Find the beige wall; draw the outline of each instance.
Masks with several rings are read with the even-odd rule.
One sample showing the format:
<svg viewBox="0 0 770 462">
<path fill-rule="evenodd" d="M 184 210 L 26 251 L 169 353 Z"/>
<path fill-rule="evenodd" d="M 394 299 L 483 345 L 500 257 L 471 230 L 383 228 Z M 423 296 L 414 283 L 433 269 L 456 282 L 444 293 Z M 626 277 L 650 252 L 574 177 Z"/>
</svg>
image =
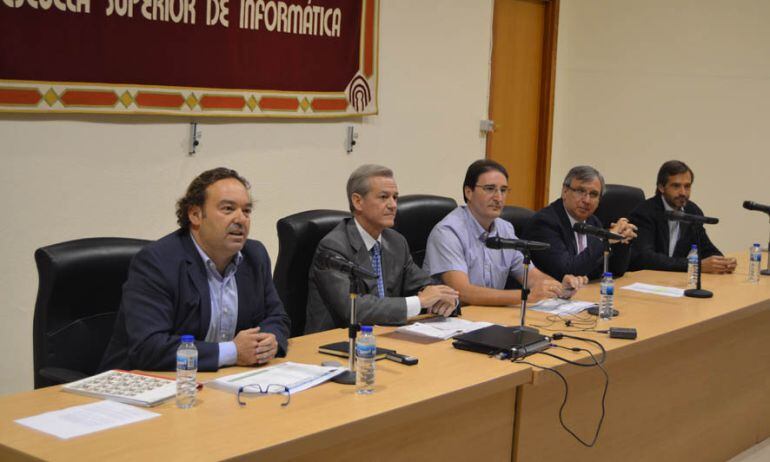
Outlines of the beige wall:
<svg viewBox="0 0 770 462">
<path fill-rule="evenodd" d="M 186 150 L 189 121 L 179 119 L 107 117 L 55 118 L 0 116 L 0 204 L 5 212 L 0 224 L 0 295 L 0 394 L 32 388 L 32 318 L 38 279 L 32 255 L 36 247 L 71 239 L 93 236 L 130 236 L 155 239 L 174 229 L 173 203 L 196 174 L 212 166 L 229 165 L 251 180 L 256 204 L 251 234 L 265 243 L 273 260 L 277 255 L 276 219 L 295 212 L 315 208 L 347 209 L 343 185 L 351 170 L 362 163 L 377 162 L 394 168 L 402 194 L 429 192 L 459 198 L 460 185 L 468 162 L 483 155 L 484 143 L 477 126 L 487 112 L 491 1 L 439 0 L 385 0 L 381 2 L 380 91 L 380 115 L 353 122 L 229 121 L 201 120 L 203 138 L 199 155 L 188 157 Z M 344 151 L 345 126 L 354 124 L 361 135 L 353 155 Z"/>
<path fill-rule="evenodd" d="M 653 195 L 657 170 L 664 161 L 674 158 L 687 162 L 696 173 L 692 198 L 709 215 L 720 217 L 721 223 L 707 230 L 723 252 L 741 249 L 756 241 L 767 244 L 768 217 L 741 209 L 743 199 L 770 203 L 767 179 L 770 163 L 767 135 L 770 131 L 770 33 L 767 23 L 770 13 L 770 2 L 763 0 L 711 0 L 699 1 L 669 0 L 561 0 L 551 190 L 553 197 L 560 195 L 562 179 L 571 166 L 583 163 L 595 165 L 609 182 L 636 185 Z"/>
</svg>

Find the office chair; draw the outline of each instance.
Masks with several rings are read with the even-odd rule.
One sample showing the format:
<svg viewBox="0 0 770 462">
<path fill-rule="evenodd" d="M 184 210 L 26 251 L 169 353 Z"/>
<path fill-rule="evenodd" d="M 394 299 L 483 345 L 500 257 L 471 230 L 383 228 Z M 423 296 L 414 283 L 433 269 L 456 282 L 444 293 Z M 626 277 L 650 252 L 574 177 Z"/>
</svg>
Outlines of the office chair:
<svg viewBox="0 0 770 462">
<path fill-rule="evenodd" d="M 615 184 L 606 184 L 604 194 L 601 199 L 595 214 L 601 221 L 604 227 L 607 228 L 621 217 L 628 217 L 631 211 L 646 199 L 643 190 L 637 187 Z"/>
<path fill-rule="evenodd" d="M 139 250 L 150 241 L 122 238 L 87 238 L 55 244 L 37 249 L 34 254 L 39 274 L 39 285 L 33 321 L 34 385 L 38 388 L 77 380 L 94 374 L 113 332 L 113 327 L 122 295 L 122 287 L 127 277 L 130 261 Z"/>
<path fill-rule="evenodd" d="M 501 218 L 509 222 L 513 225 L 516 236 L 520 238 L 524 238 L 527 227 L 530 222 L 532 217 L 535 213 L 533 210 L 523 207 L 509 205 L 505 205 L 501 213 Z"/>
<path fill-rule="evenodd" d="M 350 217 L 350 213 L 336 210 L 312 210 L 291 215 L 280 219 L 276 224 L 279 241 L 279 250 L 273 277 L 278 294 L 291 321 L 291 337 L 304 335 L 308 290 L 308 275 L 316 248 L 321 239 L 339 223 L 345 218 Z"/>
<path fill-rule="evenodd" d="M 422 266 L 425 254 L 428 237 L 434 226 L 457 206 L 454 199 L 438 196 L 417 194 L 401 196 L 398 200 L 398 207 L 393 228 L 404 236 L 408 243 L 410 251 L 414 261 L 418 266 Z"/>
</svg>

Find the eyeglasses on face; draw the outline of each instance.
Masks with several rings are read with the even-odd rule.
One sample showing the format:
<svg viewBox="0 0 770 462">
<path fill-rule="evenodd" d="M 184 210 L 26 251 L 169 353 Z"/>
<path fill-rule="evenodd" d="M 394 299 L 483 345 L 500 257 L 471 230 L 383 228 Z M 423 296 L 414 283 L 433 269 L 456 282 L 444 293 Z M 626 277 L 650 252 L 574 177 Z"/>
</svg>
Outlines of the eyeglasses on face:
<svg viewBox="0 0 770 462">
<path fill-rule="evenodd" d="M 480 188 L 488 195 L 493 195 L 498 192 L 504 196 L 509 192 L 510 188 L 506 186 L 502 186 L 498 187 L 495 185 L 490 184 L 484 185 L 478 185 L 478 184 L 474 186 Z"/>
<path fill-rule="evenodd" d="M 590 191 L 583 188 L 582 187 L 574 188 L 567 186 L 567 190 L 568 189 L 580 197 L 587 197 L 592 200 L 597 200 L 600 196 L 600 192 L 593 190 Z"/>
<path fill-rule="evenodd" d="M 236 396 L 237 401 L 240 406 L 244 406 L 247 404 L 241 400 L 241 394 L 257 394 L 261 395 L 274 394 L 280 394 L 286 397 L 285 401 L 280 406 L 285 407 L 289 405 L 291 396 L 290 391 L 285 385 L 273 384 L 269 384 L 264 389 L 258 384 L 242 386 L 238 389 Z"/>
</svg>

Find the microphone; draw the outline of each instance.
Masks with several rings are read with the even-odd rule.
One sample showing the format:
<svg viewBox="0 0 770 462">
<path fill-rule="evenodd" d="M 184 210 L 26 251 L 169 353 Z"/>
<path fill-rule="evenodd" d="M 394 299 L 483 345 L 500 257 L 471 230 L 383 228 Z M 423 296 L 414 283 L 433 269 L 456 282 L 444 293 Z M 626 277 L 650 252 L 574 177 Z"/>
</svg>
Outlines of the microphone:
<svg viewBox="0 0 770 462">
<path fill-rule="evenodd" d="M 758 211 L 770 214 L 770 205 L 765 205 L 752 201 L 743 201 L 743 208 L 753 211 Z"/>
<path fill-rule="evenodd" d="M 579 222 L 574 224 L 573 230 L 581 234 L 591 235 L 603 239 L 623 240 L 626 238 L 619 234 L 611 232 L 605 229 Z"/>
<path fill-rule="evenodd" d="M 319 254 L 319 267 L 323 269 L 331 268 L 347 274 L 363 278 L 371 278 L 376 279 L 377 275 L 365 268 L 357 264 L 338 254 L 330 252 L 323 252 Z"/>
<path fill-rule="evenodd" d="M 665 211 L 665 215 L 669 220 L 692 223 L 707 224 L 717 224 L 720 220 L 717 218 L 690 214 L 675 210 Z"/>
<path fill-rule="evenodd" d="M 507 249 L 528 250 L 533 251 L 546 250 L 550 248 L 550 244 L 537 241 L 532 241 L 517 239 L 512 239 L 496 237 L 488 237 L 485 242 L 486 247 L 493 249 Z"/>
</svg>

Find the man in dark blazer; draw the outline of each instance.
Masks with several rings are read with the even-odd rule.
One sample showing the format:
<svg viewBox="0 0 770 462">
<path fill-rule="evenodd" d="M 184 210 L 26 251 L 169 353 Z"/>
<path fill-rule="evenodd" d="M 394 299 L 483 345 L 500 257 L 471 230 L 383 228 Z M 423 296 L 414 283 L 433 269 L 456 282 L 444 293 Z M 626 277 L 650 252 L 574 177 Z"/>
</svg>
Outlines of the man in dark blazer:
<svg viewBox="0 0 770 462">
<path fill-rule="evenodd" d="M 604 178 L 597 170 L 589 166 L 579 166 L 571 169 L 563 181 L 562 197 L 538 212 L 533 216 L 526 234 L 527 239 L 549 243 L 550 250 L 532 252 L 532 260 L 539 269 L 557 280 L 561 280 L 567 274 L 586 276 L 590 279 L 600 278 L 603 273 L 603 259 L 604 245 L 601 239 L 572 231 L 574 224 L 580 222 L 600 228 L 604 226 L 599 219 L 593 215 L 604 191 Z M 629 242 L 636 237 L 636 226 L 623 217 L 611 225 L 609 231 L 624 236 L 622 241 L 611 241 L 611 251 L 608 268 L 615 278 L 622 276 L 628 268 L 629 260 Z"/>
<path fill-rule="evenodd" d="M 248 240 L 252 202 L 248 192 L 248 182 L 231 169 L 218 168 L 203 173 L 190 184 L 186 194 L 177 204 L 177 218 L 182 228 L 143 248 L 131 263 L 113 335 L 100 365 L 101 370 L 114 369 L 174 370 L 176 363 L 176 350 L 183 334 L 194 335 L 199 357 L 198 368 L 203 371 L 216 371 L 219 367 L 237 364 L 247 366 L 265 363 L 277 355 L 286 355 L 289 321 L 272 282 L 270 261 L 264 246 L 258 241 Z"/>
<path fill-rule="evenodd" d="M 343 221 L 321 240 L 317 248 L 309 275 L 306 327 L 305 332 L 310 333 L 350 325 L 350 279 L 346 273 L 323 266 L 323 257 L 330 254 L 340 256 L 378 275 L 378 278 L 366 278 L 362 280 L 361 295 L 356 298 L 356 319 L 361 324 L 399 324 L 416 315 L 424 308 L 433 313 L 448 316 L 455 310 L 459 294 L 448 286 L 434 285 L 429 275 L 413 262 L 406 240 L 402 235 L 392 229 L 397 207 L 398 189 L 391 170 L 378 165 L 363 165 L 352 173 L 347 184 L 348 201 L 353 217 Z"/>
<path fill-rule="evenodd" d="M 687 256 L 693 244 L 698 245 L 703 273 L 732 273 L 736 265 L 735 259 L 723 257 L 721 252 L 710 240 L 703 226 L 683 222 L 669 221 L 665 216 L 665 210 L 677 210 L 685 213 L 703 216 L 702 210 L 694 203 L 689 200 L 694 176 L 692 171 L 684 162 L 673 160 L 663 164 L 659 170 L 656 185 L 656 194 L 638 206 L 631 213 L 630 218 L 638 227 L 638 236 L 631 248 L 631 270 L 647 269 L 671 271 L 687 271 Z"/>
</svg>

